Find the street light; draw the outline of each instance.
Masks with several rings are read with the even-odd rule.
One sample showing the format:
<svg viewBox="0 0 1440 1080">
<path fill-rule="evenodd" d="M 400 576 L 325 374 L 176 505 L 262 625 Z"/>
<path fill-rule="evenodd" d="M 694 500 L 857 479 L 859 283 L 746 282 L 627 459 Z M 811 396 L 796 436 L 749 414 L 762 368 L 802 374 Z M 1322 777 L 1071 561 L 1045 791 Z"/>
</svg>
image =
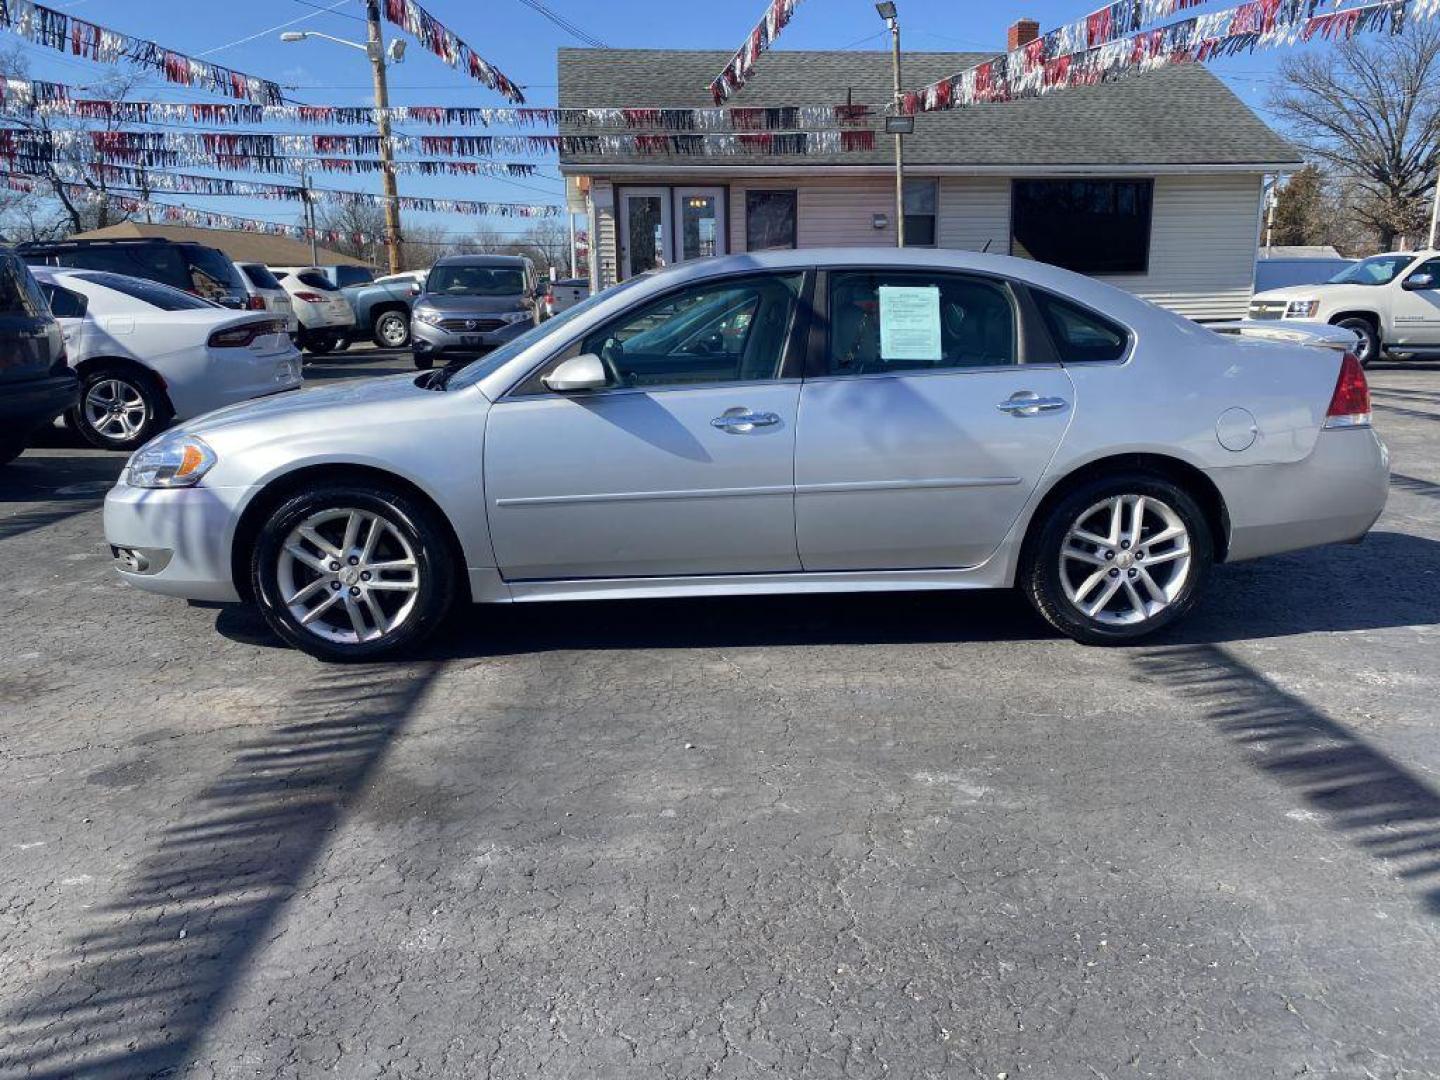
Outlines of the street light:
<svg viewBox="0 0 1440 1080">
<path fill-rule="evenodd" d="M 401 234 L 397 186 L 394 164 L 386 69 L 387 50 L 384 45 L 380 19 L 379 0 L 364 0 L 368 27 L 368 42 L 360 43 L 317 31 L 288 31 L 280 34 L 280 41 L 288 43 L 300 42 L 310 38 L 319 38 L 364 52 L 371 62 L 374 84 L 374 96 L 380 142 L 388 257 L 391 275 L 402 271 L 400 247 Z M 391 63 L 402 63 L 406 44 L 399 39 L 392 41 L 388 54 Z M 311 232 L 313 241 L 314 231 L 312 221 Z"/>
<path fill-rule="evenodd" d="M 883 0 L 875 5 L 877 12 L 887 23 L 892 39 L 892 56 L 894 111 L 898 118 L 903 106 L 901 82 L 900 34 L 896 4 L 891 0 Z M 895 149 L 896 238 L 897 248 L 905 245 L 904 206 L 903 124 L 892 125 L 887 118 L 886 131 L 894 131 Z M 913 131 L 913 117 L 909 128 Z"/>
</svg>

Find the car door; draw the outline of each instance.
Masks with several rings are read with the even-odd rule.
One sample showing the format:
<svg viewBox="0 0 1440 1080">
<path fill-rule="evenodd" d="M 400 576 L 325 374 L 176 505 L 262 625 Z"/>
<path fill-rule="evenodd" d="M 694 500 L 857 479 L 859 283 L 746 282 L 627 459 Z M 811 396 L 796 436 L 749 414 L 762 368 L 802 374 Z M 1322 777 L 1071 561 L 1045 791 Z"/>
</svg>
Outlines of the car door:
<svg viewBox="0 0 1440 1080">
<path fill-rule="evenodd" d="M 712 279 L 642 303 L 597 329 L 492 406 L 487 423 L 484 470 L 490 527 L 498 567 L 507 579 L 647 577 L 797 571 L 800 566 L 794 535 L 793 466 L 806 275 L 793 272 Z M 548 368 L 582 352 L 601 356 L 612 383 L 605 389 L 563 394 L 548 390 L 541 381 Z"/>
<path fill-rule="evenodd" d="M 993 553 L 1020 514 L 1060 441 L 1071 417 L 1072 385 L 1051 349 L 1039 347 L 1043 329 L 1021 315 L 1020 296 L 1002 279 L 940 271 L 855 269 L 831 271 L 816 293 L 823 298 L 828 329 L 821 359 L 803 385 L 797 425 L 795 529 L 805 571 L 965 567 L 981 563 Z"/>
<path fill-rule="evenodd" d="M 1387 287 L 1391 294 L 1393 330 L 1389 344 L 1440 346 L 1440 259 L 1430 259 L 1398 275 L 1394 283 Z M 1422 274 L 1430 276 L 1430 286 L 1423 288 L 1403 289 L 1404 281 Z"/>
</svg>

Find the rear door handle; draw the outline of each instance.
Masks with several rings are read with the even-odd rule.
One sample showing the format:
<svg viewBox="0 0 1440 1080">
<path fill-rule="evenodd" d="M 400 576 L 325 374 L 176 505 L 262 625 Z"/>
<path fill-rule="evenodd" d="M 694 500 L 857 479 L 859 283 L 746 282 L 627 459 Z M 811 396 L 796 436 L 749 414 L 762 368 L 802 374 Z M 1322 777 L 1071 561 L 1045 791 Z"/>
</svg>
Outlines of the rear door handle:
<svg viewBox="0 0 1440 1080">
<path fill-rule="evenodd" d="M 1065 399 L 1056 397 L 1042 397 L 1030 391 L 1016 392 L 1008 399 L 997 404 L 998 409 L 1017 417 L 1035 416 L 1041 413 L 1057 411 L 1065 408 L 1069 404 Z"/>
<path fill-rule="evenodd" d="M 731 433 L 744 434 L 761 427 L 773 426 L 780 423 L 780 418 L 777 414 L 768 412 L 756 412 L 743 408 L 731 409 L 710 421 L 713 427 Z"/>
</svg>

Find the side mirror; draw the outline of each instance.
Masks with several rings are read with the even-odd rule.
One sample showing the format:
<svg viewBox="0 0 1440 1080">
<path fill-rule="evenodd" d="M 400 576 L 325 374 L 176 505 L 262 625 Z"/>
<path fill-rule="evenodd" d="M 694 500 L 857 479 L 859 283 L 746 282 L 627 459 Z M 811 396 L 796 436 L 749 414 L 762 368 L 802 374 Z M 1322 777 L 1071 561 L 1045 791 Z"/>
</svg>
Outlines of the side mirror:
<svg viewBox="0 0 1440 1080">
<path fill-rule="evenodd" d="M 1435 281 L 1433 275 L 1427 272 L 1416 272 L 1403 280 L 1401 284 L 1402 289 L 1409 291 L 1429 290 L 1435 288 Z"/>
<path fill-rule="evenodd" d="M 600 356 L 586 353 L 564 361 L 541 381 L 551 390 L 560 393 L 566 393 L 604 389 L 611 384 Z"/>
<path fill-rule="evenodd" d="M 417 297 L 422 294 L 423 290 L 421 286 L 417 283 L 409 285 L 408 290 L 408 294 L 412 297 Z"/>
</svg>

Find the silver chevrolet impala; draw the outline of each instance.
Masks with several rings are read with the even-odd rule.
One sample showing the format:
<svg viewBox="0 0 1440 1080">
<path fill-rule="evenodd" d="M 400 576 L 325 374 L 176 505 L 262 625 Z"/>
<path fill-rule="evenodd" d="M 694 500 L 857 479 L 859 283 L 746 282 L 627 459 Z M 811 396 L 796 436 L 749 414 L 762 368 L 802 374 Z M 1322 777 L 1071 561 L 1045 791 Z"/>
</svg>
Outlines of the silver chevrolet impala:
<svg viewBox="0 0 1440 1080">
<path fill-rule="evenodd" d="M 366 659 L 417 644 L 458 603 L 815 592 L 1018 587 L 1055 628 L 1085 644 L 1128 643 L 1176 621 L 1195 604 L 1212 565 L 1363 536 L 1383 510 L 1388 454 L 1370 424 L 1369 393 L 1360 367 L 1344 349 L 1280 328 L 1222 336 L 1095 280 L 1025 260 L 948 251 L 845 249 L 739 255 L 677 266 L 612 287 L 476 361 L 261 400 L 202 416 L 136 451 L 105 503 L 105 531 L 121 577 L 144 590 L 207 601 L 252 601 L 283 639 L 323 659 Z"/>
</svg>

